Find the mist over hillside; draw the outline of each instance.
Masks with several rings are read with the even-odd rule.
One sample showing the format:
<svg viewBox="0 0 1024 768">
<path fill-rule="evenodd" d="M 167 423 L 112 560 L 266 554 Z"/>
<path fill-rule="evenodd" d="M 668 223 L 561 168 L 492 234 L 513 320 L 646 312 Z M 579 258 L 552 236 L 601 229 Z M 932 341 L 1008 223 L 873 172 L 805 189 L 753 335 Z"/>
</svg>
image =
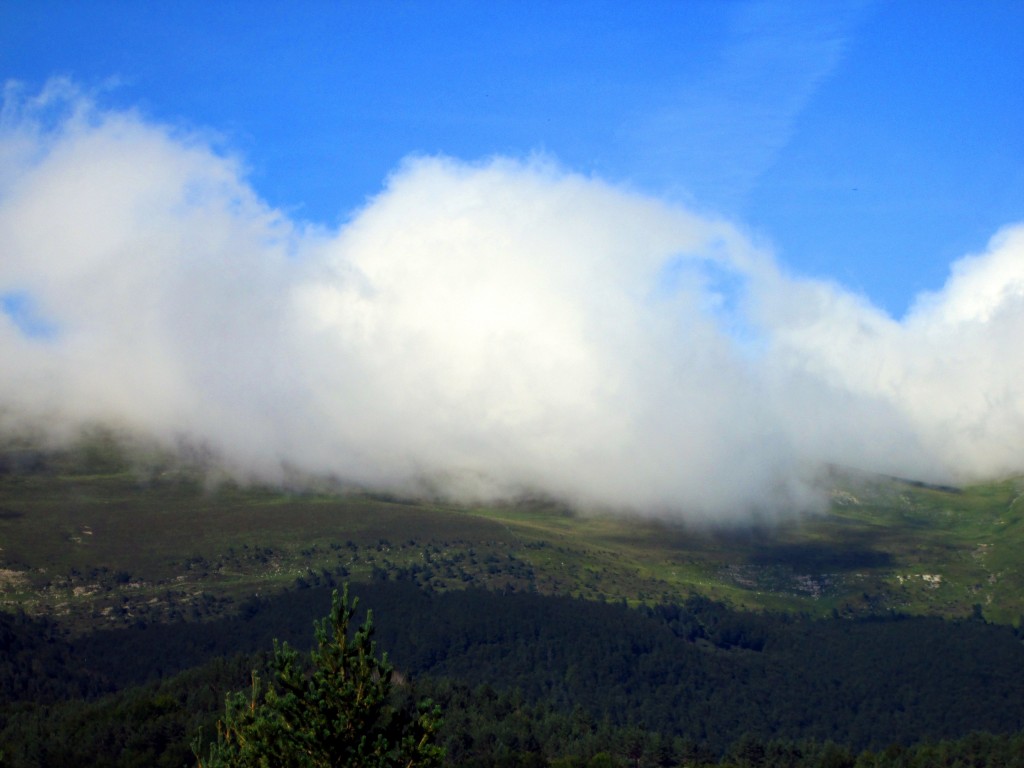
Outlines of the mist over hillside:
<svg viewBox="0 0 1024 768">
<path fill-rule="evenodd" d="M 572 172 L 543 157 L 460 160 L 442 157 L 410 157 L 362 207 L 334 226 L 317 226 L 264 204 L 248 180 L 245 162 L 211 134 L 155 123 L 139 112 L 101 109 L 67 82 L 55 81 L 35 96 L 8 87 L 0 121 L 0 409 L 4 429 L 40 428 L 58 442 L 86 424 L 101 424 L 175 446 L 200 446 L 239 477 L 279 482 L 288 472 L 330 476 L 368 487 L 486 501 L 537 492 L 586 508 L 615 509 L 696 520 L 720 520 L 819 508 L 825 499 L 814 478 L 829 463 L 945 484 L 1022 471 L 1024 339 L 1024 224 L 996 232 L 985 250 L 954 263 L 943 289 L 920 297 L 905 318 L 894 318 L 838 284 L 786 273 L 767 246 L 739 224 Z"/>
</svg>

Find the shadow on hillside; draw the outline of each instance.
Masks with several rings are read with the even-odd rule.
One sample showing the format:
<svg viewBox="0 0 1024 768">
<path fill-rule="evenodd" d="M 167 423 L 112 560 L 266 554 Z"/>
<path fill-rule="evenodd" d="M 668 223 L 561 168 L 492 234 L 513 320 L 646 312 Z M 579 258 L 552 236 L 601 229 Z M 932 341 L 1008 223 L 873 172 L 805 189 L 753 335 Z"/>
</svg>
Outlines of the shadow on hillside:
<svg viewBox="0 0 1024 768">
<path fill-rule="evenodd" d="M 783 533 L 768 528 L 752 528 L 743 530 L 718 531 L 714 537 L 719 546 L 731 550 L 747 564 L 760 567 L 781 566 L 805 573 L 827 573 L 888 567 L 893 563 L 892 555 L 884 547 L 887 532 L 867 529 L 845 529 L 831 537 L 797 541 Z"/>
<path fill-rule="evenodd" d="M 791 543 L 773 543 L 769 542 L 752 551 L 746 558 L 749 564 L 758 566 L 785 565 L 797 571 L 823 573 L 877 568 L 889 566 L 893 560 L 890 553 L 877 550 L 863 542 L 835 544 L 824 544 L 817 542 Z"/>
</svg>

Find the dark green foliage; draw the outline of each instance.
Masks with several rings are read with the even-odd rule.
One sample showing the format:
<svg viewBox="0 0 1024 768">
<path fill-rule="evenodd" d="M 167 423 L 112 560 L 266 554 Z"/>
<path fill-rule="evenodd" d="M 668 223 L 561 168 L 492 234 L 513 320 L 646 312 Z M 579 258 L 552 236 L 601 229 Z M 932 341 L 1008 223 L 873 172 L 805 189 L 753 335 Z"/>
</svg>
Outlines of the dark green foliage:
<svg viewBox="0 0 1024 768">
<path fill-rule="evenodd" d="M 978 622 L 896 617 L 872 620 L 814 620 L 734 611 L 702 598 L 643 610 L 571 599 L 473 591 L 436 595 L 400 582 L 359 585 L 362 599 L 376 608 L 376 638 L 399 670 L 416 679 L 416 688 L 392 684 L 390 706 L 414 719 L 416 699 L 428 695 L 446 714 L 437 739 L 447 750 L 446 764 L 474 768 L 550 765 L 581 768 L 610 759 L 615 766 L 737 765 L 850 766 L 1012 765 L 1024 751 L 1024 646 L 1012 629 Z M 272 601 L 247 602 L 244 615 L 216 622 L 135 628 L 74 639 L 74 650 L 61 637 L 23 619 L 5 624 L 23 682 L 35 658 L 40 680 L 71 681 L 45 704 L 26 688 L 19 701 L 0 702 L 0 742 L 9 766 L 183 766 L 189 759 L 188 739 L 201 727 L 212 739 L 217 715 L 224 715 L 223 691 L 246 687 L 254 667 L 279 698 L 287 695 L 270 655 L 210 663 L 172 678 L 172 671 L 227 653 L 268 647 L 274 634 L 296 643 L 309 638 L 309 619 L 325 611 L 328 594 L 309 588 Z M 123 691 L 99 698 L 78 686 L 78 680 L 117 680 Z M 304 693 L 315 668 L 301 655 L 293 661 L 293 677 Z M 167 678 L 136 686 L 160 665 Z M 252 692 L 234 698 L 238 706 L 252 706 Z M 254 700 L 261 705 L 269 694 L 261 685 Z M 965 736 L 976 730 L 995 735 Z"/>
<path fill-rule="evenodd" d="M 73 650 L 58 626 L 51 620 L 29 617 L 23 613 L 11 614 L 0 612 L 0 704 L 21 701 L 45 703 L 71 698 L 87 697 L 111 691 L 113 687 L 102 676 L 82 669 L 73 662 Z"/>
<path fill-rule="evenodd" d="M 331 614 L 315 626 L 316 647 L 305 662 L 287 643 L 275 644 L 273 663 L 275 682 L 264 691 L 257 674 L 253 673 L 251 691 L 228 696 L 224 718 L 218 725 L 218 735 L 207 759 L 199 759 L 200 768 L 387 768 L 410 765 L 425 768 L 441 764 L 443 750 L 431 742 L 439 723 L 439 711 L 428 702 L 419 703 L 414 712 L 396 705 L 392 693 L 395 671 L 385 656 L 377 657 L 370 614 L 350 639 L 348 630 L 358 601 L 350 605 L 347 585 L 341 597 L 334 591 Z"/>
<path fill-rule="evenodd" d="M 237 657 L 232 659 L 218 659 L 171 679 L 132 688 L 89 701 L 75 699 L 58 704 L 22 703 L 0 708 L 0 739 L 5 755 L 0 764 L 7 768 L 181 768 L 193 758 L 188 739 L 200 729 L 211 732 L 215 726 L 217 709 L 223 706 L 222 690 L 241 684 L 259 658 Z"/>
</svg>

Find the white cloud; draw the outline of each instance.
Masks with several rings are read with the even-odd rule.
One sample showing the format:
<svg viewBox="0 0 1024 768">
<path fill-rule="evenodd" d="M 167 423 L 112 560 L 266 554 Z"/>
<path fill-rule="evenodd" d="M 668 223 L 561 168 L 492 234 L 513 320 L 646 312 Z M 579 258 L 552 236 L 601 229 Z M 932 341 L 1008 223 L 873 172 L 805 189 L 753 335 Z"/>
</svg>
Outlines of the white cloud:
<svg viewBox="0 0 1024 768">
<path fill-rule="evenodd" d="M 801 373 L 860 403 L 874 403 L 881 423 L 852 424 L 853 435 L 835 431 L 843 447 L 868 439 L 878 447 L 871 468 L 905 472 L 938 473 L 950 479 L 1021 471 L 1024 442 L 1024 391 L 1021 387 L 1024 360 L 1015 350 L 1024 331 L 1024 226 L 1006 227 L 992 239 L 985 254 L 967 257 L 954 264 L 947 284 L 940 292 L 921 296 L 904 321 L 898 322 L 837 286 L 798 280 L 769 293 L 763 320 L 771 329 L 774 357 L 791 373 Z"/>
<path fill-rule="evenodd" d="M 1013 346 L 1024 330 L 1024 229 L 1007 229 L 985 254 L 960 261 L 943 292 L 922 299 L 902 324 L 834 285 L 786 277 L 730 224 L 562 170 L 544 160 L 467 163 L 441 158 L 412 158 L 390 178 L 384 190 L 336 232 L 308 227 L 266 207 L 249 187 L 237 163 L 204 143 L 129 113 L 103 112 L 72 96 L 66 118 L 43 121 L 31 103 L 5 107 L 0 152 L 0 295 L 26 295 L 53 333 L 34 337 L 0 313 L 0 402 L 7 410 L 70 423 L 107 420 L 170 440 L 182 435 L 207 443 L 244 470 L 271 478 L 283 463 L 372 485 L 494 497 L 542 491 L 582 505 L 697 517 L 741 517 L 753 509 L 776 511 L 813 503 L 807 476 L 823 460 L 933 479 L 1019 470 L 1024 411 L 1019 386 L 1023 365 Z M 723 300 L 720 275 L 732 284 Z"/>
</svg>

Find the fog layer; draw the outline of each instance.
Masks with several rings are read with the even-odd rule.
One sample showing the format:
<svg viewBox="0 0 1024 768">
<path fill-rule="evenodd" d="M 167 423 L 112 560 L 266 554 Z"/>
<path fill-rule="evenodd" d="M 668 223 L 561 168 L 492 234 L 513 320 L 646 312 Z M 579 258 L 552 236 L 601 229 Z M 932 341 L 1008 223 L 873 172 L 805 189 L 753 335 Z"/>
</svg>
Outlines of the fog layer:
<svg viewBox="0 0 1024 768">
<path fill-rule="evenodd" d="M 560 168 L 549 160 L 409 158 L 364 206 L 338 227 L 314 226 L 265 205 L 250 185 L 243 166 L 212 139 L 155 124 L 131 112 L 102 111 L 56 84 L 34 100 L 8 96 L 0 123 L 0 407 L 8 421 L 67 427 L 102 422 L 174 443 L 182 439 L 208 446 L 240 475 L 275 480 L 285 466 L 378 488 L 487 500 L 540 492 L 576 505 L 702 520 L 814 507 L 813 474 L 828 462 L 948 483 L 1024 470 L 1024 225 L 1008 225 L 979 253 L 956 262 L 943 289 L 920 297 L 906 317 L 897 321 L 841 286 L 788 274 L 737 225 Z"/>
</svg>

